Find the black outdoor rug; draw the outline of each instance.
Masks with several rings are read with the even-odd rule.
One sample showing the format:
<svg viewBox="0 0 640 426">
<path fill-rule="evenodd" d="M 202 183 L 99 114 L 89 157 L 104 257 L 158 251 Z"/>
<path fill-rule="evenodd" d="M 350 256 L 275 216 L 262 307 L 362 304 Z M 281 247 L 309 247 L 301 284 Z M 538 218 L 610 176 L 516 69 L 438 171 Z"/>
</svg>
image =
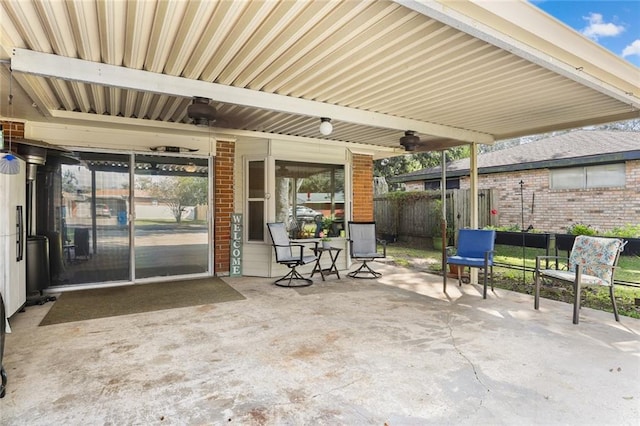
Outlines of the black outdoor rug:
<svg viewBox="0 0 640 426">
<path fill-rule="evenodd" d="M 200 305 L 239 300 L 246 298 L 218 277 L 211 277 L 202 279 L 172 281 L 168 282 L 122 286 L 97 289 L 63 292 L 56 300 L 44 319 L 40 322 L 40 326 L 138 313 Z"/>
</svg>

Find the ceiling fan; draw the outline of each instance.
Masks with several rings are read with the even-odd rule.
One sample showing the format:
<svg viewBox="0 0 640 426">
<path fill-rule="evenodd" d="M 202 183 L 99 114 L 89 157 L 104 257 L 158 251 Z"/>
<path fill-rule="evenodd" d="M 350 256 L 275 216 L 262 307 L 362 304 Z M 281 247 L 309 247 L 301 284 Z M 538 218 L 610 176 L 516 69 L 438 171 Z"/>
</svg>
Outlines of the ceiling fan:
<svg viewBox="0 0 640 426">
<path fill-rule="evenodd" d="M 404 134 L 400 139 L 399 142 L 404 148 L 408 152 L 440 151 L 464 144 L 464 142 L 452 139 L 433 139 L 423 140 L 418 136 L 416 131 L 408 130 Z"/>
<path fill-rule="evenodd" d="M 202 97 L 194 97 L 191 104 L 187 108 L 187 115 L 193 122 L 196 126 L 207 127 L 216 122 L 217 118 L 217 111 L 215 107 L 210 104 L 210 99 Z"/>
<path fill-rule="evenodd" d="M 420 143 L 420 139 L 417 135 L 415 131 L 409 130 L 400 138 L 400 143 L 405 149 L 405 151 L 415 151 Z"/>
<path fill-rule="evenodd" d="M 215 127 L 234 128 L 236 129 L 241 128 L 241 122 L 235 117 L 226 116 L 214 107 L 211 99 L 197 96 L 192 98 L 192 102 L 187 107 L 186 115 L 191 122 L 197 126 L 202 127 L 214 127 L 215 122 Z"/>
</svg>

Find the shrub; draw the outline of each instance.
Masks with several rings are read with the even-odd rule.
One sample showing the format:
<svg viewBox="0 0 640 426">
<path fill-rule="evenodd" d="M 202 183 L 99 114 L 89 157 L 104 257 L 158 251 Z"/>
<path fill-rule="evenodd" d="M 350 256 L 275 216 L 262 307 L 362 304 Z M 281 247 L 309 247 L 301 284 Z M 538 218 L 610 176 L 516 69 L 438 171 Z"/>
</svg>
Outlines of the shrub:
<svg viewBox="0 0 640 426">
<path fill-rule="evenodd" d="M 625 226 L 620 227 L 616 227 L 609 231 L 604 234 L 604 236 L 616 237 L 625 238 L 640 238 L 640 224 L 636 225 L 628 224 L 623 225 Z"/>
<path fill-rule="evenodd" d="M 498 226 L 486 226 L 482 229 L 484 229 L 509 232 L 520 232 L 520 226 L 516 224 L 512 225 Z"/>
<path fill-rule="evenodd" d="M 590 225 L 579 223 L 575 223 L 567 228 L 567 233 L 573 235 L 582 235 L 593 236 L 598 235 L 598 231 Z"/>
</svg>

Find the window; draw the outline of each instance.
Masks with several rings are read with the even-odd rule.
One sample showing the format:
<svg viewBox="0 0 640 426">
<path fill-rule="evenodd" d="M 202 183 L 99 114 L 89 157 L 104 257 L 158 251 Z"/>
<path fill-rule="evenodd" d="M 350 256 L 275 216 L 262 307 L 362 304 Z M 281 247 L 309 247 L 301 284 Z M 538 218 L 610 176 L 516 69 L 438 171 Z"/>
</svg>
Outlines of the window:
<svg viewBox="0 0 640 426">
<path fill-rule="evenodd" d="M 331 236 L 337 236 L 344 227 L 344 166 L 338 165 L 284 161 L 275 162 L 276 167 L 275 178 L 275 197 L 276 221 L 286 222 L 291 238 L 316 238 L 323 229 Z"/>
<path fill-rule="evenodd" d="M 431 181 L 424 181 L 424 190 L 440 190 L 440 184 L 441 180 L 435 180 Z M 460 189 L 460 178 L 452 178 L 446 180 L 446 190 L 453 189 Z"/>
<path fill-rule="evenodd" d="M 249 161 L 248 166 L 248 202 L 247 217 L 248 235 L 247 237 L 249 241 L 264 241 L 265 213 L 264 203 L 265 189 L 265 169 L 264 160 L 259 161 Z"/>
<path fill-rule="evenodd" d="M 613 164 L 556 169 L 550 171 L 550 185 L 551 189 L 579 189 L 600 188 L 625 187 L 625 163 L 618 163 Z"/>
</svg>

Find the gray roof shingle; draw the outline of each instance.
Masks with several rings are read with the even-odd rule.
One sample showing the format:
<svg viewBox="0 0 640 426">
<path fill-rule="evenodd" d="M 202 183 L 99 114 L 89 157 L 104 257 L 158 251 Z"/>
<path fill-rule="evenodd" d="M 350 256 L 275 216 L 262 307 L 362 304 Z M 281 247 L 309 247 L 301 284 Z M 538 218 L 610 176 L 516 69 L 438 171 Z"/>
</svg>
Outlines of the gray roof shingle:
<svg viewBox="0 0 640 426">
<path fill-rule="evenodd" d="M 513 171 L 518 170 L 558 166 L 562 166 L 638 158 L 640 158 L 640 132 L 588 130 L 577 130 L 566 133 L 541 139 L 502 150 L 489 152 L 478 156 L 478 163 L 479 173 L 488 173 L 509 170 Z M 441 172 L 441 167 L 438 166 L 396 176 L 389 180 L 397 182 L 438 178 Z M 451 176 L 467 175 L 470 167 L 470 159 L 466 158 L 451 162 L 447 166 L 447 174 Z"/>
</svg>

